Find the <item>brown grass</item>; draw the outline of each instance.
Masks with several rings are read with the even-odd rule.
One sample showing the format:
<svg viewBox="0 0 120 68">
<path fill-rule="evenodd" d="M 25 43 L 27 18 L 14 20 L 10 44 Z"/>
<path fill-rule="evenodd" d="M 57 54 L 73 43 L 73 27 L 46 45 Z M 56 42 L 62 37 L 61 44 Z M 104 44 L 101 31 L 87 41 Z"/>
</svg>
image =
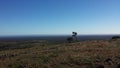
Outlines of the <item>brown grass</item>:
<svg viewBox="0 0 120 68">
<path fill-rule="evenodd" d="M 20 45 L 28 45 L 26 44 L 32 45 L 32 47 L 24 48 L 19 48 L 3 50 L 0 51 L 0 68 L 96 68 L 101 65 L 102 65 L 106 68 L 116 68 L 117 66 L 120 62 L 120 41 L 118 40 L 114 41 L 102 40 L 98 40 L 100 41 L 94 40 L 96 41 L 88 41 L 72 43 L 65 43 L 53 45 L 49 45 L 48 43 L 44 42 L 36 41 L 32 42 L 30 41 L 22 43 L 16 42 L 13 44 Z M 107 59 L 110 59 L 108 62 Z M 7 43 L 3 42 L 6 44 L 9 44 Z"/>
</svg>

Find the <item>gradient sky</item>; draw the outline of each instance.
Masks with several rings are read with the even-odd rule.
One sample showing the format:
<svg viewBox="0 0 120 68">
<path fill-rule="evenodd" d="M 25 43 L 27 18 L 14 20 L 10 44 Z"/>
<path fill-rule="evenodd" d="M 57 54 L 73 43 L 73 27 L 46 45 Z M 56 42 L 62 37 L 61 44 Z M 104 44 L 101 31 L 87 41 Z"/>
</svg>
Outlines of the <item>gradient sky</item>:
<svg viewBox="0 0 120 68">
<path fill-rule="evenodd" d="M 75 31 L 79 33 L 80 34 L 120 34 L 120 0 L 0 0 L 0 36 L 9 35 L 40 35 L 65 34 L 71 34 L 72 31 Z"/>
</svg>

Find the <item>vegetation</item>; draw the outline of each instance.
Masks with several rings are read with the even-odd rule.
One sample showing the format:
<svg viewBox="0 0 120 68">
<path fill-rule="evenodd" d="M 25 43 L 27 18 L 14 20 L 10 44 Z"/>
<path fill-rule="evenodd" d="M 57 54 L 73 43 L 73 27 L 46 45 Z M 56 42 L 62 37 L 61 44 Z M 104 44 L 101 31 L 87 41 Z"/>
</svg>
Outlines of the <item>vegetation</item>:
<svg viewBox="0 0 120 68">
<path fill-rule="evenodd" d="M 31 41 L 13 42 L 1 42 L 0 45 L 2 47 L 0 53 L 0 68 L 119 68 L 120 66 L 120 40 L 113 41 L 105 40 L 83 41 L 84 42 L 68 43 L 54 44 L 50 44 L 46 41 L 37 40 L 39 41 L 34 40 L 36 41 Z M 30 44 L 30 48 L 29 46 Z"/>
<path fill-rule="evenodd" d="M 112 39 L 120 39 L 120 36 L 113 36 Z"/>
<path fill-rule="evenodd" d="M 73 38 L 72 37 L 68 37 L 67 40 L 70 44 L 73 40 Z"/>
<path fill-rule="evenodd" d="M 77 38 L 77 32 L 72 32 L 72 37 L 68 37 L 67 40 L 69 43 L 73 42 L 74 40 L 74 42 L 78 41 Z"/>
</svg>

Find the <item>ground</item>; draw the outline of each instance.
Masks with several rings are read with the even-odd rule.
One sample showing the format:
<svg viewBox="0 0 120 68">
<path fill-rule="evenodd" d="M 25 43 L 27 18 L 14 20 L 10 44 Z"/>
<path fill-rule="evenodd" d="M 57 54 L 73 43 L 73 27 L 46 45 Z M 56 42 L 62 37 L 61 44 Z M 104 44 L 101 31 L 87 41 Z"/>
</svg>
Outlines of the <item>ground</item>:
<svg viewBox="0 0 120 68">
<path fill-rule="evenodd" d="M 38 40 L 32 40 L 34 41 L 30 41 L 14 42 L 0 42 L 0 68 L 104 68 L 118 68 L 116 67 L 120 65 L 120 40 L 99 40 L 85 41 L 70 43 L 61 43 L 57 44 L 52 43 L 52 44 L 48 42 L 43 40 L 44 41 Z"/>
</svg>

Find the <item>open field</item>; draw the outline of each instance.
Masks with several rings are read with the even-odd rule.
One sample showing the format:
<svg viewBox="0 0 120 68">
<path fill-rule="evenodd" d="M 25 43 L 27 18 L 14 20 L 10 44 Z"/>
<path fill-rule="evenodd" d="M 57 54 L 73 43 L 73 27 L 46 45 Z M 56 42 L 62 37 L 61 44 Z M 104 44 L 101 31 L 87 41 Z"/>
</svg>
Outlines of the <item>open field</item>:
<svg viewBox="0 0 120 68">
<path fill-rule="evenodd" d="M 104 65 L 104 68 L 117 68 L 118 65 L 119 67 L 120 61 L 120 40 L 111 40 L 113 41 L 107 40 L 101 40 L 85 41 L 73 43 L 68 43 L 54 44 L 50 44 L 46 41 L 41 41 L 37 40 L 39 41 L 33 41 L 15 42 L 0 42 L 0 68 L 103 68 Z"/>
</svg>

